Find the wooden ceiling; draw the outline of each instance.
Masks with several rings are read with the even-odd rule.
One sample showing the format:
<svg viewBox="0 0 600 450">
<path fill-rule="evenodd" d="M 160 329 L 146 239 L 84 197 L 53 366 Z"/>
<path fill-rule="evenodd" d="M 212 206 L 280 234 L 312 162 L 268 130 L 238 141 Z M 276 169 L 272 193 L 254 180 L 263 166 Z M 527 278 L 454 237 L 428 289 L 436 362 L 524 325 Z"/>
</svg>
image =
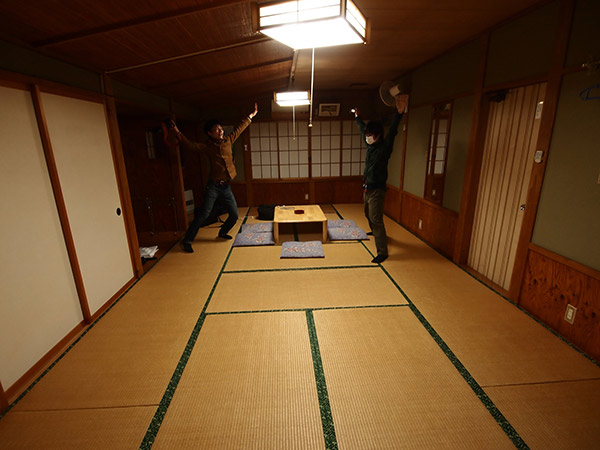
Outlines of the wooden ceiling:
<svg viewBox="0 0 600 450">
<path fill-rule="evenodd" d="M 294 73 L 294 88 L 308 89 L 310 85 L 311 50 L 293 50 L 252 30 L 252 1 L 239 0 L 1 0 L 0 5 L 0 38 L 68 62 L 103 73 L 115 79 L 182 103 L 204 108 L 223 102 L 246 101 L 272 95 L 273 91 L 287 89 Z M 498 24 L 543 2 L 539 0 L 354 0 L 371 24 L 369 44 L 333 47 L 315 50 L 315 91 L 322 91 L 377 88 L 382 81 L 393 79 Z"/>
</svg>

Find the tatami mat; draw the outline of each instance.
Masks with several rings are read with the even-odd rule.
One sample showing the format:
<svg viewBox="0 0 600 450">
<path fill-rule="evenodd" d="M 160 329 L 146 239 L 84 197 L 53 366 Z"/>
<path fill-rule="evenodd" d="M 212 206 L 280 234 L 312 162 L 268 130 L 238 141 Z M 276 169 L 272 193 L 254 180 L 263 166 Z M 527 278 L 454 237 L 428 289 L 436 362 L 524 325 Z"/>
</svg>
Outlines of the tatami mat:
<svg viewBox="0 0 600 450">
<path fill-rule="evenodd" d="M 249 270 L 279 269 L 321 267 L 337 267 L 371 265 L 372 256 L 368 253 L 362 244 L 358 242 L 348 242 L 343 245 L 332 245 L 327 243 L 323 245 L 324 258 L 295 258 L 281 259 L 281 246 L 239 247 L 234 248 L 225 267 L 226 272 L 232 271 Z"/>
<path fill-rule="evenodd" d="M 324 443 L 306 317 L 302 311 L 271 314 L 251 314 L 216 316 L 207 316 L 197 343 L 157 436 L 153 449 L 247 449 L 251 448 L 272 449 L 323 449 Z"/>
<path fill-rule="evenodd" d="M 391 255 L 381 266 L 370 263 L 375 241 L 325 243 L 325 259 L 280 260 L 281 246 L 232 248 L 232 241 L 217 239 L 218 225 L 200 229 L 191 255 L 175 246 L 124 295 L 0 421 L 0 448 L 32 449 L 141 448 L 179 449 L 198 448 L 322 449 L 328 441 L 334 449 L 490 449 L 494 448 L 591 449 L 600 439 L 600 368 L 524 313 L 395 223 L 385 218 Z M 362 204 L 321 206 L 329 219 L 351 219 L 367 231 Z M 254 209 L 240 208 L 240 219 L 230 234 L 237 233 L 242 223 L 257 222 Z M 292 229 L 283 238 L 309 240 L 313 231 L 300 235 Z"/>
<path fill-rule="evenodd" d="M 207 312 L 247 311 L 268 310 L 376 305 L 406 304 L 405 300 L 390 280 L 377 266 L 366 268 L 279 271 L 273 272 L 229 273 L 223 275 L 211 299 Z"/>
<path fill-rule="evenodd" d="M 339 448 L 351 450 L 411 448 L 416 449 L 509 449 L 514 447 L 511 441 L 408 308 L 374 308 L 356 310 L 314 311 L 315 322 Z"/>
<path fill-rule="evenodd" d="M 87 408 L 158 404 L 170 379 L 197 320 L 216 280 L 217 273 L 202 275 L 178 277 L 178 282 L 173 282 L 173 276 L 152 270 L 121 299 L 39 382 L 24 399 L 17 404 L 15 410 L 44 410 L 60 408 Z"/>
<path fill-rule="evenodd" d="M 397 224 L 388 227 L 388 233 L 399 243 L 399 247 L 408 246 L 412 258 L 391 259 L 384 263 L 386 269 L 424 316 L 482 386 L 505 384 L 543 382 L 587 378 L 600 378 L 600 369 L 522 311 L 436 252 Z"/>
<path fill-rule="evenodd" d="M 82 450 L 98 450 L 102 449 L 119 450 L 137 449 L 146 432 L 148 424 L 156 408 L 148 405 L 143 407 L 83 410 L 62 410 L 37 412 L 15 413 L 10 414 L 0 421 L 0 450 L 63 450 L 67 449 Z"/>
<path fill-rule="evenodd" d="M 507 418 L 519 431 L 524 440 L 533 449 L 556 450 L 597 450 L 600 446 L 600 380 L 565 382 L 528 385 L 495 387 L 486 389 L 492 400 L 503 412 Z"/>
</svg>

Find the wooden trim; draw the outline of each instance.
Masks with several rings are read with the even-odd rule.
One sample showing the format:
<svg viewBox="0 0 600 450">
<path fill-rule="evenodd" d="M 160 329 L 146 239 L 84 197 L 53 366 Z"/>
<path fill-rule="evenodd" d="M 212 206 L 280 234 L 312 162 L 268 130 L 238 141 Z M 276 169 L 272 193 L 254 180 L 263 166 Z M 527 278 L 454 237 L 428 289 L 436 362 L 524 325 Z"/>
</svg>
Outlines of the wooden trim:
<svg viewBox="0 0 600 450">
<path fill-rule="evenodd" d="M 487 122 L 488 109 L 489 105 L 483 94 L 483 90 L 487 61 L 490 34 L 486 33 L 480 40 L 480 59 L 478 69 L 471 124 L 461 200 L 456 232 L 455 245 L 453 255 L 454 262 L 462 266 L 467 260 L 474 219 L 480 173 L 483 155 L 483 147 Z"/>
<path fill-rule="evenodd" d="M 106 96 L 104 104 L 106 121 L 110 139 L 112 156 L 122 211 L 124 217 L 124 221 L 131 261 L 135 277 L 139 278 L 143 273 L 142 261 L 139 257 L 139 246 L 133 209 L 127 177 L 116 112 L 116 106 L 113 97 Z"/>
<path fill-rule="evenodd" d="M 188 218 L 186 209 L 185 192 L 181 159 L 181 154 L 178 146 L 169 146 L 169 161 L 171 170 L 176 211 L 177 225 L 177 231 L 186 231 L 188 226 Z M 173 98 L 169 96 L 169 106 L 171 118 L 175 115 L 175 110 Z"/>
<path fill-rule="evenodd" d="M 525 78 L 518 80 L 514 80 L 494 85 L 487 86 L 483 88 L 483 93 L 486 94 L 501 90 L 507 90 L 548 82 L 548 76 L 539 76 L 537 77 L 533 77 Z"/>
<path fill-rule="evenodd" d="M 26 391 L 33 382 L 47 370 L 49 366 L 55 362 L 55 361 L 88 327 L 85 322 L 81 322 L 54 346 L 36 363 L 26 372 L 11 386 L 6 391 L 6 397 L 9 404 L 12 404 L 22 393 Z"/>
<path fill-rule="evenodd" d="M 101 104 L 104 103 L 104 96 L 100 93 L 96 93 L 92 91 L 88 91 L 67 86 L 54 84 L 48 84 L 36 82 L 35 84 L 39 86 L 40 91 L 45 93 L 92 102 Z"/>
<path fill-rule="evenodd" d="M 68 218 L 66 206 L 61 186 L 55 159 L 50 139 L 46 120 L 43 108 L 40 89 L 38 85 L 33 85 L 31 89 L 31 93 L 39 131 L 51 183 L 57 208 L 68 255 L 70 262 L 76 288 L 84 319 L 87 323 L 91 323 L 91 316 L 83 279 L 77 256 L 76 249 Z"/>
<path fill-rule="evenodd" d="M 470 267 L 465 264 L 459 266 L 464 270 L 483 283 L 490 288 L 497 292 L 504 297 L 508 298 L 509 292 L 499 285 L 490 280 L 474 269 Z"/>
<path fill-rule="evenodd" d="M 137 278 L 132 278 L 97 310 L 92 317 L 92 322 L 95 322 L 97 320 L 123 295 L 137 282 Z"/>
<path fill-rule="evenodd" d="M 525 213 L 523 218 L 509 291 L 510 298 L 518 302 L 526 268 L 528 245 L 532 238 L 537 213 L 552 136 L 560 91 L 570 32 L 575 6 L 575 0 L 562 0 L 559 15 L 561 19 L 556 37 L 554 57 L 549 74 L 536 149 L 543 152 L 544 156 L 541 163 L 536 163 L 533 167 L 528 190 Z"/>
<path fill-rule="evenodd" d="M 9 404 L 7 395 L 3 388 L 1 381 L 0 382 L 0 413 L 4 412 L 8 408 Z"/>
<path fill-rule="evenodd" d="M 528 248 L 531 251 L 537 253 L 553 260 L 561 264 L 599 281 L 600 281 L 600 271 L 594 269 L 575 261 L 558 254 L 532 243 L 529 243 Z"/>
</svg>

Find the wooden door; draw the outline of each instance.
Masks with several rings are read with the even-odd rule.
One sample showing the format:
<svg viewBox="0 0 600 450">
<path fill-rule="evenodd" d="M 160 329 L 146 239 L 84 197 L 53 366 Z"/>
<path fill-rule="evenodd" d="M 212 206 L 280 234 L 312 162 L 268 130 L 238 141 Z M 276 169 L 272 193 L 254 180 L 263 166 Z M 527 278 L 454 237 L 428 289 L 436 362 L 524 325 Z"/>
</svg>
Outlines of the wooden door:
<svg viewBox="0 0 600 450">
<path fill-rule="evenodd" d="M 494 94 L 491 98 L 475 215 L 468 260 L 468 265 L 491 281 L 505 289 L 509 289 L 517 246 L 524 212 L 526 198 L 534 157 L 546 84 L 541 83 Z"/>
</svg>

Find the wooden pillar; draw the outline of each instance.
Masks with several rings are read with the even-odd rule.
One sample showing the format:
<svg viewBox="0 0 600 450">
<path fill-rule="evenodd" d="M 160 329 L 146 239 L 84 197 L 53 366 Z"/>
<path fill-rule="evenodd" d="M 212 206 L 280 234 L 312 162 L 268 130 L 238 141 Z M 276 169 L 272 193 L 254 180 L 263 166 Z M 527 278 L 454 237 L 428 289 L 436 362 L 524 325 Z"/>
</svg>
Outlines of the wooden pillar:
<svg viewBox="0 0 600 450">
<path fill-rule="evenodd" d="M 176 232 L 185 231 L 188 226 L 188 219 L 186 207 L 184 182 L 182 170 L 180 150 L 179 146 L 169 146 L 169 159 L 171 172 L 173 183 L 173 187 L 175 207 L 175 212 L 177 220 L 177 228 Z M 169 108 L 171 118 L 175 119 L 174 104 L 172 98 L 169 98 Z"/>
<path fill-rule="evenodd" d="M 467 262 L 475 211 L 485 136 L 487 122 L 488 104 L 483 93 L 487 62 L 487 58 L 490 36 L 488 31 L 480 40 L 479 64 L 474 95 L 474 100 L 467 156 L 461 200 L 457 226 L 453 259 L 458 264 L 463 264 Z"/>
<path fill-rule="evenodd" d="M 139 244 L 129 186 L 126 172 L 116 110 L 116 106 L 109 77 L 103 74 L 102 80 L 108 127 L 118 188 L 122 210 L 132 263 L 136 278 L 139 278 L 143 273 L 142 261 L 139 255 Z"/>
</svg>

